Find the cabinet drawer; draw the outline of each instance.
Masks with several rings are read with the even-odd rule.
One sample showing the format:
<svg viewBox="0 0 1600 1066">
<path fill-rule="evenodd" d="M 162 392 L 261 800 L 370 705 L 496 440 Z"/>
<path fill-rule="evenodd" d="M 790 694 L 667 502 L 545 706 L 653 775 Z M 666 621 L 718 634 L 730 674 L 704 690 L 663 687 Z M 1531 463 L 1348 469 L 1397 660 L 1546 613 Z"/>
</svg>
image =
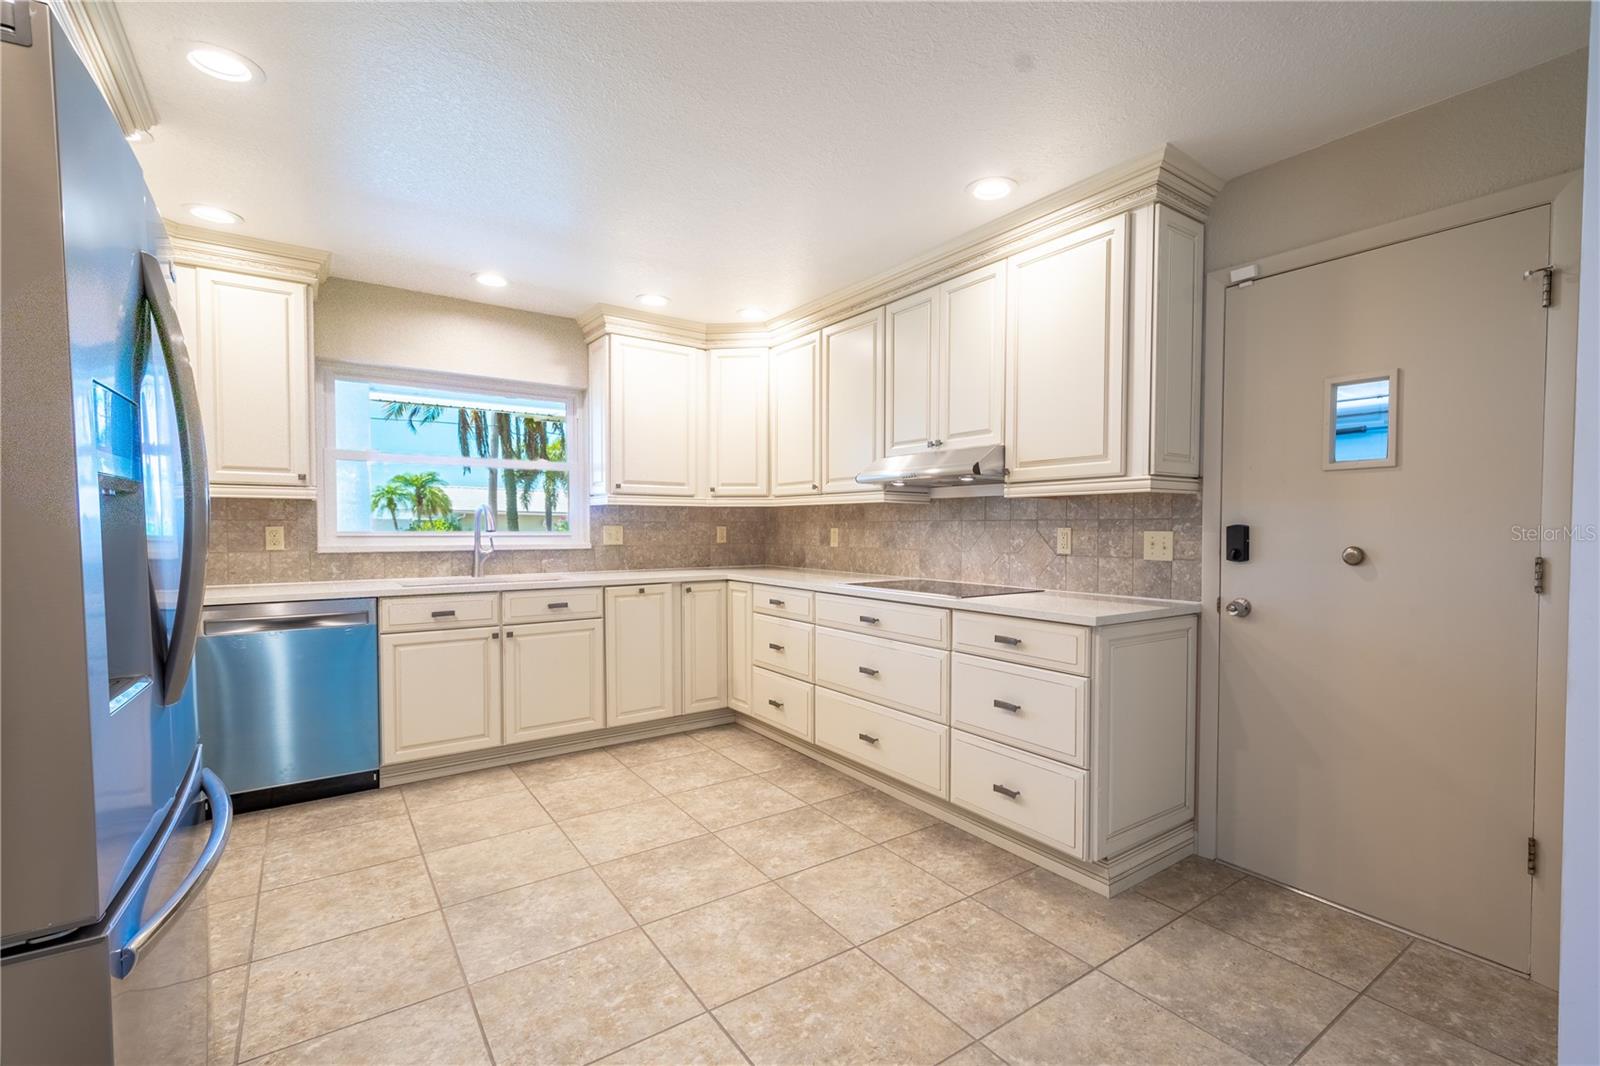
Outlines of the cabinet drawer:
<svg viewBox="0 0 1600 1066">
<path fill-rule="evenodd" d="M 949 612 L 943 609 L 891 603 L 879 600 L 824 594 L 819 594 L 815 600 L 816 623 L 835 628 L 885 636 L 937 648 L 947 648 L 949 644 Z"/>
<path fill-rule="evenodd" d="M 818 683 L 914 714 L 941 722 L 947 720 L 946 696 L 950 653 L 879 638 L 825 629 L 816 629 L 815 671 Z"/>
<path fill-rule="evenodd" d="M 430 630 L 497 625 L 499 621 L 499 595 L 494 593 L 481 594 L 445 595 L 387 598 L 380 600 L 380 631 L 387 632 Z"/>
<path fill-rule="evenodd" d="M 952 725 L 1086 768 L 1088 755 L 1089 679 L 958 653 L 952 659 L 950 714 Z"/>
<path fill-rule="evenodd" d="M 812 678 L 812 651 L 813 627 L 809 624 L 757 614 L 752 618 L 752 660 L 754 664 L 807 680 Z"/>
<path fill-rule="evenodd" d="M 811 622 L 813 616 L 813 596 L 811 592 L 767 585 L 754 585 L 753 608 L 758 613 Z"/>
<path fill-rule="evenodd" d="M 819 687 L 815 692 L 815 741 L 818 745 L 922 789 L 942 795 L 946 794 L 944 777 L 949 731 L 946 726 Z"/>
<path fill-rule="evenodd" d="M 954 650 L 1088 676 L 1090 656 L 1090 630 L 1081 626 L 968 612 L 954 612 Z"/>
<path fill-rule="evenodd" d="M 505 624 L 573 619 L 600 618 L 603 612 L 603 590 L 599 588 L 523 590 L 503 594 L 502 617 Z"/>
<path fill-rule="evenodd" d="M 766 722 L 810 741 L 812 735 L 813 687 L 810 683 L 764 669 L 756 668 L 752 672 L 752 695 L 750 713 Z"/>
<path fill-rule="evenodd" d="M 951 737 L 950 776 L 952 802 L 1077 858 L 1087 858 L 1087 772 L 1020 751 L 956 730 Z"/>
</svg>

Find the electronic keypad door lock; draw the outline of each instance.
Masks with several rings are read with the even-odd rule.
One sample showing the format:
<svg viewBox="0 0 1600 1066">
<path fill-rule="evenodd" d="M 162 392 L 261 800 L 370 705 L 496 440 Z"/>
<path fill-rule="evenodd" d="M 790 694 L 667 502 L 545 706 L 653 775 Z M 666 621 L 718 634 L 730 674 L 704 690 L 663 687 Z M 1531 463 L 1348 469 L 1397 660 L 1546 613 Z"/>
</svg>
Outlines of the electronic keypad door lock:
<svg viewBox="0 0 1600 1066">
<path fill-rule="evenodd" d="M 1246 524 L 1231 524 L 1226 527 L 1225 536 L 1225 558 L 1231 562 L 1248 562 L 1250 555 L 1250 527 Z"/>
</svg>

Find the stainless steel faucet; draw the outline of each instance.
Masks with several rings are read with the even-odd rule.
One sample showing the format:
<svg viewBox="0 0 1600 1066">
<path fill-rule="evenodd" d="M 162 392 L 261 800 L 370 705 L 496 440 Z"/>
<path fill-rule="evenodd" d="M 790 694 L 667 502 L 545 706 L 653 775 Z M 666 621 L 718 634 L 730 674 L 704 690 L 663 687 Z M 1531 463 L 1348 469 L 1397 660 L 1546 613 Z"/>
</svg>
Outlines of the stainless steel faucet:
<svg viewBox="0 0 1600 1066">
<path fill-rule="evenodd" d="M 484 561 L 495 552 L 494 540 L 484 534 L 492 534 L 496 529 L 494 513 L 485 503 L 477 508 L 474 521 L 473 554 L 473 574 L 474 578 L 483 576 Z"/>
</svg>

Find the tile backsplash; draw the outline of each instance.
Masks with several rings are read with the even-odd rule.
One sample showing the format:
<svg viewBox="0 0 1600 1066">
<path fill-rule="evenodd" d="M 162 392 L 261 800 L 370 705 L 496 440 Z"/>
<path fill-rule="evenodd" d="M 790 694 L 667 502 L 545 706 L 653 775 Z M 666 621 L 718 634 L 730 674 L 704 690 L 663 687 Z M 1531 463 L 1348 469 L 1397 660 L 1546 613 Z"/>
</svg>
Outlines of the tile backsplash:
<svg viewBox="0 0 1600 1066">
<path fill-rule="evenodd" d="M 503 573 L 713 566 L 775 565 L 1035 586 L 1058 590 L 1194 600 L 1199 599 L 1200 499 L 1195 495 L 1151 493 L 1020 499 L 981 497 L 933 500 L 925 504 L 850 504 L 760 508 L 698 507 L 595 507 L 590 514 L 595 547 L 579 550 L 500 550 L 487 561 L 488 571 Z M 221 584 L 465 575 L 471 572 L 470 551 L 318 553 L 315 501 L 218 498 L 212 501 L 212 542 L 208 560 L 207 582 Z M 1172 532 L 1173 561 L 1152 561 L 1142 558 L 1143 532 Z M 601 525 L 624 526 L 623 546 L 599 546 Z M 284 526 L 285 550 L 266 552 L 266 527 Z M 1071 528 L 1071 555 L 1056 554 L 1057 529 Z M 727 543 L 716 544 L 716 526 L 726 526 Z M 830 547 L 830 530 L 838 529 L 838 547 Z"/>
</svg>

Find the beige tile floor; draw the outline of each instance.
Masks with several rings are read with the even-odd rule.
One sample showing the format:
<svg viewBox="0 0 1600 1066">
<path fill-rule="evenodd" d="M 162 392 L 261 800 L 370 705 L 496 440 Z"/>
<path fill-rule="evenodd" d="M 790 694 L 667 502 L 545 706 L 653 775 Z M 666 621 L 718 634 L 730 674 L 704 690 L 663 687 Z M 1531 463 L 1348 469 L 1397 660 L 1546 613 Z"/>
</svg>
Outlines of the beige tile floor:
<svg viewBox="0 0 1600 1066">
<path fill-rule="evenodd" d="M 216 1063 L 591 1063 L 886 1063 L 1554 1063 L 1555 995 L 1527 981 L 1202 860 L 1190 859 L 1113 901 L 1101 898 L 749 731 L 726 726 L 244 816 L 208 892 L 211 920 L 211 1060 Z"/>
</svg>

